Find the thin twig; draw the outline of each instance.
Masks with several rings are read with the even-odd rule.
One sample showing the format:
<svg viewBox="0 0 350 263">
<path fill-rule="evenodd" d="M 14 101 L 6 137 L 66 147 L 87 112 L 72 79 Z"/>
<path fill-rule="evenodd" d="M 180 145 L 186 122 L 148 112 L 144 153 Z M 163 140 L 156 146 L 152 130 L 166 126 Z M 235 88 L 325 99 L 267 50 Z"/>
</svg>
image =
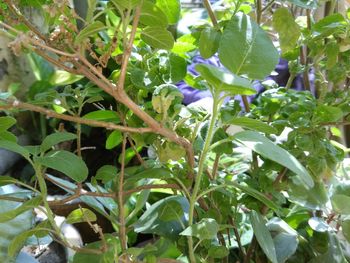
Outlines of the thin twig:
<svg viewBox="0 0 350 263">
<path fill-rule="evenodd" d="M 103 127 L 107 129 L 114 130 L 118 130 L 123 132 L 138 133 L 143 133 L 152 132 L 152 129 L 148 128 L 139 128 L 127 127 L 108 122 L 98 121 L 94 120 L 86 119 L 79 117 L 62 114 L 56 112 L 42 107 L 33 105 L 28 103 L 20 102 L 18 99 L 13 101 L 3 101 L 6 102 L 14 108 L 24 109 L 32 111 L 41 113 L 49 117 L 60 119 L 90 126 L 99 127 Z M 8 107 L 3 108 L 3 106 L 0 106 L 0 110 L 8 109 Z"/>
<path fill-rule="evenodd" d="M 211 4 L 209 0 L 203 0 L 203 4 L 205 7 L 211 20 L 214 27 L 218 24 L 217 19 L 214 12 L 213 11 Z"/>
<path fill-rule="evenodd" d="M 182 188 L 176 184 L 160 184 L 158 185 L 145 185 L 134 188 L 133 189 L 124 191 L 123 194 L 127 196 L 128 195 L 148 189 L 170 189 L 181 190 Z"/>
</svg>

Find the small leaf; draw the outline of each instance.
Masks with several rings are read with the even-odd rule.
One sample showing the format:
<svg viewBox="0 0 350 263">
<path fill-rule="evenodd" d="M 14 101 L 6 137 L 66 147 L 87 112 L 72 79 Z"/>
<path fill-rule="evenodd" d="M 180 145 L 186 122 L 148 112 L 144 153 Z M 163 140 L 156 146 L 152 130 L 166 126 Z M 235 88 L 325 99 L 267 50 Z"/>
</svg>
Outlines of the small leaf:
<svg viewBox="0 0 350 263">
<path fill-rule="evenodd" d="M 84 77 L 80 75 L 76 75 L 62 70 L 56 70 L 52 76 L 51 77 L 49 83 L 54 86 L 60 86 L 69 85 L 74 83 L 78 81 Z"/>
<path fill-rule="evenodd" d="M 41 196 L 37 196 L 25 202 L 18 207 L 12 210 L 7 211 L 0 214 L 0 223 L 3 223 L 13 219 L 24 212 L 39 206 L 42 201 L 42 197 Z"/>
<path fill-rule="evenodd" d="M 88 174 L 88 169 L 84 161 L 76 155 L 70 152 L 66 151 L 53 151 L 48 153 L 43 157 L 38 158 L 37 161 L 44 166 L 48 167 L 63 173 L 72 179 L 77 182 L 83 182 L 87 178 Z"/>
<path fill-rule="evenodd" d="M 275 134 L 278 132 L 277 131 L 274 127 L 263 122 L 259 120 L 246 117 L 236 117 L 227 122 L 229 124 L 237 125 L 242 127 L 245 128 L 261 132 L 269 134 Z"/>
<path fill-rule="evenodd" d="M 277 259 L 276 252 L 273 240 L 269 231 L 265 224 L 263 217 L 255 211 L 253 211 L 255 210 L 251 211 L 250 218 L 254 232 L 254 233 L 259 244 L 262 249 L 267 257 L 274 263 L 278 263 Z"/>
<path fill-rule="evenodd" d="M 209 218 L 204 218 L 199 221 L 199 222 L 188 227 L 183 231 L 179 234 L 185 236 L 191 236 L 196 237 L 201 240 L 210 239 L 215 238 L 219 230 L 219 226 L 215 219 Z"/>
<path fill-rule="evenodd" d="M 106 26 L 100 21 L 96 21 L 88 25 L 83 29 L 82 29 L 76 37 L 74 43 L 76 45 L 77 45 L 82 42 L 89 37 L 97 33 L 106 29 Z"/>
<path fill-rule="evenodd" d="M 115 111 L 107 110 L 99 110 L 88 113 L 81 118 L 94 120 L 101 121 L 108 121 L 116 123 L 120 123 L 120 119 L 118 115 Z"/>
<path fill-rule="evenodd" d="M 126 219 L 126 222 L 128 222 L 140 211 L 141 211 L 146 204 L 150 193 L 152 191 L 148 190 L 144 190 L 140 192 L 140 193 L 136 198 L 136 203 L 133 210 L 131 212 Z"/>
<path fill-rule="evenodd" d="M 298 175 L 305 187 L 310 188 L 314 186 L 314 183 L 312 178 L 308 172 L 300 163 L 294 156 L 284 149 L 278 146 L 264 136 L 257 132 L 249 131 L 244 131 L 234 135 L 235 139 L 247 147 L 256 152 L 262 156 L 282 165 Z"/>
<path fill-rule="evenodd" d="M 123 140 L 123 136 L 121 132 L 117 130 L 115 130 L 109 135 L 106 141 L 106 145 L 105 146 L 108 150 L 112 149 L 120 144 Z"/>
<path fill-rule="evenodd" d="M 75 134 L 66 132 L 59 132 L 48 135 L 45 139 L 44 139 L 40 147 L 41 152 L 45 152 L 50 149 L 54 146 L 62 142 L 76 139 L 77 137 Z"/>
<path fill-rule="evenodd" d="M 178 202 L 174 201 L 170 201 L 168 202 L 162 206 L 158 213 L 159 215 L 159 219 L 165 222 L 176 220 L 174 221 L 181 219 L 183 215 L 183 211 L 182 207 Z"/>
<path fill-rule="evenodd" d="M 1 140 L 10 141 L 14 143 L 17 143 L 17 137 L 12 133 L 8 131 L 4 130 L 5 131 L 0 131 L 0 142 Z"/>
<path fill-rule="evenodd" d="M 345 195 L 341 194 L 336 194 L 331 197 L 332 208 L 333 206 L 334 211 L 340 214 L 346 215 L 350 215 L 350 196 Z"/>
<path fill-rule="evenodd" d="M 8 116 L 4 116 L 6 117 L 0 117 L 0 131 L 5 131 L 11 127 L 16 123 L 16 119 L 13 118 Z"/>
<path fill-rule="evenodd" d="M 216 30 L 213 28 L 205 28 L 201 33 L 199 41 L 199 50 L 202 57 L 207 59 L 214 55 L 217 51 L 218 50 L 221 36 L 221 32 Z"/>
<path fill-rule="evenodd" d="M 66 221 L 68 224 L 72 224 L 84 222 L 93 222 L 97 220 L 95 213 L 90 210 L 86 208 L 80 208 L 73 211 L 67 216 Z"/>
<path fill-rule="evenodd" d="M 220 41 L 219 52 L 219 57 L 222 64 L 233 73 L 237 75 L 241 75 L 245 74 L 252 79 L 263 79 L 273 71 L 279 59 L 279 55 L 277 50 L 268 36 L 263 29 L 252 20 L 249 16 L 242 13 L 239 13 L 232 17 L 225 28 Z"/>
<path fill-rule="evenodd" d="M 225 91 L 233 95 L 251 95 L 256 94 L 256 90 L 252 86 L 251 82 L 247 79 L 237 76 L 229 72 L 214 66 L 206 64 L 197 64 L 195 68 L 201 75 L 216 91 L 221 92 Z"/>
<path fill-rule="evenodd" d="M 343 115 L 343 113 L 341 109 L 337 107 L 330 106 L 324 105 L 320 105 L 316 107 L 314 118 L 313 116 L 314 121 L 319 122 L 335 122 L 341 119 Z"/>
<path fill-rule="evenodd" d="M 160 7 L 157 6 L 150 1 L 146 0 L 143 4 L 142 6 L 140 18 L 140 23 L 143 24 L 147 26 L 153 26 L 165 28 L 168 24 L 168 20 L 167 17 Z"/>
<path fill-rule="evenodd" d="M 111 165 L 104 165 L 97 170 L 96 174 L 95 179 L 100 180 L 104 183 L 108 182 L 116 178 L 117 176 L 118 171 L 116 167 Z"/>
<path fill-rule="evenodd" d="M 154 26 L 150 27 L 148 27 L 142 30 L 141 37 L 141 39 L 147 43 L 149 45 L 154 48 L 160 49 L 171 50 L 174 44 L 174 39 L 172 35 L 169 31 L 162 27 Z"/>
<path fill-rule="evenodd" d="M 344 236 L 350 244 L 350 219 L 347 219 L 341 222 L 342 232 Z"/>
</svg>

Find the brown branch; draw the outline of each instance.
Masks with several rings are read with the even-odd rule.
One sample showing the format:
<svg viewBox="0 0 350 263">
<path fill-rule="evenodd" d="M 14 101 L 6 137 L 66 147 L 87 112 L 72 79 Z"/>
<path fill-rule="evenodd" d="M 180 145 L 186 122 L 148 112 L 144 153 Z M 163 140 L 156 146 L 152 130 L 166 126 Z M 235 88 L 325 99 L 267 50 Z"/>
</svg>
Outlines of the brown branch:
<svg viewBox="0 0 350 263">
<path fill-rule="evenodd" d="M 42 107 L 33 105 L 28 103 L 20 102 L 18 99 L 13 101 L 4 101 L 9 104 L 14 108 L 24 109 L 32 111 L 41 113 L 49 117 L 60 119 L 90 126 L 99 127 L 103 127 L 107 129 L 114 130 L 118 130 L 122 132 L 139 133 L 143 133 L 152 132 L 153 130 L 149 128 L 139 128 L 127 127 L 107 122 L 92 120 L 74 116 L 62 114 L 56 112 Z M 0 110 L 8 109 L 8 106 L 4 107 L 0 105 Z"/>
<path fill-rule="evenodd" d="M 118 80 L 118 89 L 124 89 L 125 80 L 126 76 L 128 63 L 131 53 L 134 40 L 136 33 L 139 20 L 141 13 L 141 5 L 136 8 L 136 9 L 131 31 L 128 44 L 125 48 L 123 55 L 121 70 L 119 79 Z"/>
<path fill-rule="evenodd" d="M 213 24 L 213 26 L 216 26 L 218 24 L 217 19 L 214 12 L 213 11 L 212 7 L 209 0 L 203 0 L 203 4 L 205 7 L 211 20 Z"/>
<path fill-rule="evenodd" d="M 134 193 L 139 192 L 143 190 L 152 189 L 170 189 L 181 190 L 181 186 L 180 188 L 177 184 L 161 184 L 157 185 L 145 185 L 141 186 L 128 190 L 124 191 L 123 194 L 123 195 L 127 195 L 126 196 Z"/>
</svg>

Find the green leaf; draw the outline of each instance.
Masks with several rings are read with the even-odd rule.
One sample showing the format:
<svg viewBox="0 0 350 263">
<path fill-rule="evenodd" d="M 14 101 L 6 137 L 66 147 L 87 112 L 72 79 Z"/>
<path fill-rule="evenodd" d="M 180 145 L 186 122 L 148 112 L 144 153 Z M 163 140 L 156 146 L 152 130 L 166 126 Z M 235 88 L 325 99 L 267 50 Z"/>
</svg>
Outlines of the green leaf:
<svg viewBox="0 0 350 263">
<path fill-rule="evenodd" d="M 231 124 L 241 126 L 241 127 L 257 131 L 269 134 L 276 134 L 277 132 L 277 130 L 272 126 L 265 123 L 261 121 L 256 119 L 252 119 L 247 117 L 237 117 L 228 121 L 227 124 Z"/>
<path fill-rule="evenodd" d="M 191 236 L 196 237 L 201 240 L 210 239 L 211 239 L 215 238 L 219 230 L 219 225 L 216 221 L 215 219 L 209 218 L 204 218 L 199 221 L 199 222 L 188 227 L 183 231 L 179 234 L 185 236 Z"/>
<path fill-rule="evenodd" d="M 185 197 L 176 195 L 177 196 L 171 196 L 158 201 L 150 206 L 134 225 L 133 224 L 135 232 L 140 233 L 149 233 L 159 235 L 173 240 L 179 238 L 178 234 L 183 230 L 183 225 L 186 224 L 185 220 L 185 214 L 188 213 L 189 207 L 188 201 Z M 169 202 L 173 203 L 174 201 L 179 203 L 182 207 L 183 213 L 181 217 L 182 223 L 177 220 L 168 221 L 164 221 L 159 218 L 159 211 L 162 211 L 162 207 L 165 206 Z M 168 211 L 171 213 L 173 211 Z"/>
<path fill-rule="evenodd" d="M 341 222 L 342 232 L 347 241 L 350 243 L 350 219 L 346 219 Z"/>
<path fill-rule="evenodd" d="M 42 201 L 42 197 L 41 196 L 37 196 L 25 202 L 15 209 L 9 210 L 0 214 L 0 223 L 2 223 L 6 222 L 15 218 L 19 215 L 25 212 L 38 206 L 39 206 Z"/>
<path fill-rule="evenodd" d="M 295 21 L 294 18 L 287 8 L 279 8 L 274 12 L 273 17 L 273 26 L 274 28 L 277 32 L 279 36 L 279 40 L 281 49 L 283 54 L 294 49 L 295 49 L 298 40 L 301 34 L 301 32 L 299 26 Z"/>
<path fill-rule="evenodd" d="M 286 262 L 288 258 L 290 258 L 296 251 L 299 243 L 298 238 L 298 233 L 292 228 L 284 221 L 279 218 L 274 217 L 267 223 L 267 227 L 271 234 L 272 234 L 274 245 L 276 251 L 277 261 L 280 262 Z"/>
<path fill-rule="evenodd" d="M 29 151 L 28 151 L 23 147 L 12 141 L 6 141 L 0 140 L 0 148 L 2 148 L 19 154 L 23 157 L 28 160 L 30 160 L 30 156 Z"/>
<path fill-rule="evenodd" d="M 180 220 L 180 222 L 183 215 L 183 210 L 181 204 L 174 200 L 166 203 L 160 208 L 158 213 L 159 215 L 159 219 L 165 222 L 176 220 Z"/>
<path fill-rule="evenodd" d="M 120 123 L 120 119 L 118 115 L 115 111 L 107 110 L 99 110 L 88 113 L 82 117 L 82 118 L 94 120 L 101 121 L 108 121 L 116 123 Z"/>
<path fill-rule="evenodd" d="M 176 83 L 184 79 L 187 73 L 187 63 L 185 59 L 173 53 L 171 53 L 169 57 L 170 77 L 172 83 Z"/>
<path fill-rule="evenodd" d="M 111 165 L 105 165 L 101 167 L 97 170 L 95 177 L 95 179 L 100 180 L 104 183 L 108 182 L 116 178 L 117 177 L 118 171 L 116 167 Z"/>
<path fill-rule="evenodd" d="M 163 11 L 166 16 L 170 25 L 175 24 L 179 21 L 181 13 L 181 5 L 180 0 L 157 0 L 156 3 L 157 6 Z"/>
<path fill-rule="evenodd" d="M 40 157 L 36 160 L 44 166 L 58 171 L 63 173 L 72 179 L 77 182 L 83 182 L 87 178 L 88 174 L 88 169 L 85 163 L 81 158 L 74 154 L 70 152 L 66 151 L 54 151 L 47 153 L 44 157 Z"/>
<path fill-rule="evenodd" d="M 8 247 L 8 252 L 9 256 L 13 257 L 21 250 L 24 245 L 26 240 L 37 233 L 43 234 L 41 233 L 46 232 L 48 233 L 47 229 L 38 228 L 34 228 L 23 232 L 22 232 L 15 236 L 11 241 Z"/>
<path fill-rule="evenodd" d="M 213 28 L 205 28 L 201 33 L 199 41 L 199 49 L 200 53 L 203 58 L 209 58 L 214 55 L 217 51 L 218 50 L 221 37 L 221 32 L 216 30 Z"/>
<path fill-rule="evenodd" d="M 346 215 L 350 215 L 350 196 L 345 195 L 341 194 L 336 194 L 331 197 L 332 208 L 333 206 L 334 211 L 340 214 Z"/>
<path fill-rule="evenodd" d="M 142 0 L 112 0 L 112 1 L 115 5 L 120 6 L 127 9 L 131 9 L 137 6 L 141 1 Z"/>
<path fill-rule="evenodd" d="M 214 258 L 223 258 L 229 255 L 229 250 L 224 246 L 211 246 L 208 251 L 208 256 Z"/>
<path fill-rule="evenodd" d="M 0 117 L 0 131 L 5 131 L 11 127 L 16 123 L 16 119 L 13 118 L 8 116 L 4 116 L 6 117 Z"/>
<path fill-rule="evenodd" d="M 0 141 L 4 140 L 5 141 L 10 141 L 14 143 L 17 143 L 17 137 L 12 133 L 8 131 L 0 131 Z"/>
<path fill-rule="evenodd" d="M 308 172 L 300 163 L 296 158 L 287 151 L 280 147 L 275 144 L 264 136 L 257 132 L 249 131 L 245 131 L 235 134 L 234 137 L 236 140 L 252 150 L 256 152 L 262 156 L 282 165 L 298 175 L 301 180 L 306 187 L 310 188 L 314 186 L 314 183 L 312 178 Z"/>
<path fill-rule="evenodd" d="M 145 0 L 142 6 L 140 18 L 140 23 L 149 26 L 154 27 L 152 26 L 159 27 L 165 29 L 168 24 L 168 19 L 164 12 L 163 12 L 161 8 L 154 4 L 150 1 L 146 1 Z"/>
<path fill-rule="evenodd" d="M 56 70 L 49 80 L 49 83 L 54 86 L 60 86 L 69 85 L 74 83 L 78 81 L 84 77 L 80 75 L 78 75 L 72 74 L 68 72 L 61 70 Z"/>
<path fill-rule="evenodd" d="M 239 12 L 237 15 L 233 16 L 225 28 L 220 42 L 219 51 L 219 58 L 223 65 L 235 74 L 240 75 L 246 74 L 250 79 L 263 79 L 273 71 L 278 62 L 279 56 L 278 52 L 268 36 L 249 16 Z"/>
<path fill-rule="evenodd" d="M 128 222 L 140 211 L 141 211 L 146 204 L 151 191 L 149 190 L 144 190 L 139 193 L 139 194 L 136 198 L 136 203 L 133 209 L 129 215 L 127 216 L 126 221 L 127 222 Z"/>
<path fill-rule="evenodd" d="M 315 110 L 314 116 L 313 119 L 316 122 L 334 122 L 339 120 L 342 118 L 343 114 L 342 110 L 340 108 L 331 106 L 323 105 L 319 105 Z"/>
<path fill-rule="evenodd" d="M 50 149 L 54 146 L 62 142 L 76 139 L 77 137 L 75 134 L 66 132 L 59 132 L 48 135 L 45 139 L 44 139 L 40 147 L 41 152 L 45 152 Z"/>
<path fill-rule="evenodd" d="M 142 30 L 141 37 L 141 39 L 147 43 L 149 45 L 154 48 L 160 49 L 171 50 L 174 44 L 174 39 L 172 35 L 169 31 L 162 27 L 156 26 L 151 26 L 153 27 L 148 27 Z"/>
<path fill-rule="evenodd" d="M 263 218 L 260 214 L 253 210 L 252 209 L 250 216 L 251 223 L 254 231 L 254 233 L 259 244 L 262 249 L 267 257 L 273 262 L 271 263 L 278 263 L 277 259 L 276 252 L 273 240 L 269 231 L 265 224 L 265 222 Z"/>
<path fill-rule="evenodd" d="M 74 43 L 76 45 L 77 45 L 82 42 L 86 39 L 95 34 L 106 29 L 107 27 L 100 21 L 96 21 L 92 23 L 87 25 L 84 29 L 82 29 L 76 37 Z"/>
<path fill-rule="evenodd" d="M 249 95 L 256 94 L 256 90 L 252 88 L 252 84 L 249 80 L 235 75 L 229 72 L 214 66 L 206 64 L 198 64 L 194 67 L 208 83 L 218 92 L 227 92 L 233 95 Z"/>
<path fill-rule="evenodd" d="M 88 0 L 88 7 L 86 16 L 85 21 L 86 19 L 87 24 L 91 24 L 93 21 L 93 17 L 96 10 L 98 0 Z"/>
<path fill-rule="evenodd" d="M 164 180 L 172 177 L 171 171 L 169 169 L 161 168 L 149 168 L 132 176 L 131 179 L 135 180 L 148 179 L 162 179 Z"/>
<path fill-rule="evenodd" d="M 95 213 L 90 210 L 86 208 L 80 208 L 73 211 L 67 216 L 66 221 L 68 224 L 72 224 L 84 222 L 95 222 L 97 219 Z"/>
<path fill-rule="evenodd" d="M 269 199 L 263 194 L 256 190 L 248 186 L 245 186 L 240 184 L 236 182 L 225 182 L 226 184 L 234 186 L 234 187 L 239 189 L 249 195 L 253 197 L 261 202 L 265 205 L 272 209 L 276 214 L 280 214 L 280 207 L 273 202 Z"/>
<path fill-rule="evenodd" d="M 117 130 L 115 130 L 109 135 L 106 141 L 106 143 L 105 148 L 109 150 L 112 149 L 120 144 L 123 140 L 123 136 L 121 132 Z"/>
</svg>

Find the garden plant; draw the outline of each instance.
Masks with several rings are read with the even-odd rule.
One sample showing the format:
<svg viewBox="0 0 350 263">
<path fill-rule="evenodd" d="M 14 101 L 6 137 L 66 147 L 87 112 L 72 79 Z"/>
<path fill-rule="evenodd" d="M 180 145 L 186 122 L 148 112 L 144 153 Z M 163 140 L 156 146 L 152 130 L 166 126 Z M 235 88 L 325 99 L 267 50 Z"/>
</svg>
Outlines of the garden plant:
<svg viewBox="0 0 350 263">
<path fill-rule="evenodd" d="M 66 262 L 205 262 L 342 263 L 350 261 L 350 184 L 346 126 L 350 124 L 350 10 L 346 1 L 288 0 L 226 0 L 218 2 L 203 0 L 201 9 L 188 9 L 177 0 L 88 0 L 84 1 L 52 0 L 0 0 L 0 36 L 12 39 L 6 49 L 29 60 L 36 80 L 27 89 L 15 83 L 0 89 L 0 148 L 16 153 L 22 157 L 20 176 L 11 176 L 10 172 L 0 176 L 0 262 L 14 262 L 21 249 L 29 242 L 56 242 L 73 252 Z M 65 223 L 74 225 L 84 223 L 97 235 L 97 241 L 74 244 L 63 234 L 61 225 L 57 223 L 56 214 L 67 207 L 72 208 L 65 215 Z M 177 85 L 181 81 L 194 90 L 210 93 L 204 103 L 183 104 L 184 95 Z M 290 70 L 283 85 L 277 79 L 275 68 L 283 60 Z M 186 70 L 194 56 L 202 56 L 204 63 L 195 64 L 196 76 Z M 179 28 L 183 17 L 198 17 L 183 33 Z M 21 144 L 17 138 L 20 133 L 30 137 L 30 144 Z M 6 192 L 6 186 L 15 184 L 20 191 Z M 303 90 L 295 90 L 296 80 L 301 81 Z M 108 223 L 109 228 L 99 223 L 102 219 Z M 215 58 L 217 65 L 205 61 Z M 53 190 L 61 192 L 56 198 Z"/>
</svg>

